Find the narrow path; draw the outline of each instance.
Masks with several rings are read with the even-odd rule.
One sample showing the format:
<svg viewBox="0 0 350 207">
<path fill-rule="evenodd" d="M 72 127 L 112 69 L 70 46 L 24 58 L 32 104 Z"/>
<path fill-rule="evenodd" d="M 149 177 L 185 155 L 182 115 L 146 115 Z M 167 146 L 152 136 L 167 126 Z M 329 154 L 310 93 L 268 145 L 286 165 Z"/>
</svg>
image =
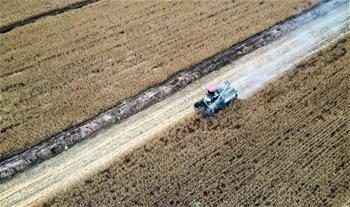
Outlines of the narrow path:
<svg viewBox="0 0 350 207">
<path fill-rule="evenodd" d="M 180 119 L 193 113 L 193 103 L 200 98 L 208 85 L 216 84 L 225 80 L 231 81 L 234 87 L 238 89 L 240 98 L 246 98 L 252 95 L 268 82 L 293 68 L 297 63 L 339 37 L 348 34 L 350 17 L 348 5 L 344 5 L 288 34 L 279 40 L 248 55 L 229 65 L 202 78 L 166 99 L 140 112 L 120 123 L 100 133 L 95 137 L 84 141 L 63 153 L 24 172 L 13 179 L 0 185 L 0 206 L 4 207 L 11 206 L 28 206 L 56 191 L 67 187 L 82 178 L 111 163 L 115 158 L 152 138 L 154 134 L 160 132 Z"/>
<path fill-rule="evenodd" d="M 18 27 L 33 23 L 34 22 L 40 19 L 44 18 L 48 16 L 52 16 L 56 15 L 69 11 L 81 8 L 90 4 L 93 3 L 97 2 L 99 0 L 81 0 L 83 1 L 76 2 L 63 7 L 54 9 L 35 15 L 29 17 L 25 19 L 17 21 L 13 23 L 0 27 L 0 33 L 6 33 Z"/>
</svg>

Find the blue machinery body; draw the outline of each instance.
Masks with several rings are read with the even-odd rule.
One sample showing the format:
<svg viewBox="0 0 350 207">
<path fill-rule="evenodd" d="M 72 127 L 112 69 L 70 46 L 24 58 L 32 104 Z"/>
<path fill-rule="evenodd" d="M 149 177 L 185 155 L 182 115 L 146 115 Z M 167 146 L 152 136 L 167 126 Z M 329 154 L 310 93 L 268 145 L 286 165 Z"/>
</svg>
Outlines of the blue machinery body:
<svg viewBox="0 0 350 207">
<path fill-rule="evenodd" d="M 224 109 L 227 106 L 234 100 L 237 98 L 237 91 L 233 88 L 230 86 L 230 82 L 226 80 L 223 84 L 218 87 L 217 92 L 217 96 L 212 97 L 208 94 L 206 94 L 204 98 L 201 100 L 196 102 L 194 105 L 195 108 L 204 110 L 203 111 L 203 116 L 206 117 L 210 117 L 212 116 L 220 110 Z"/>
</svg>

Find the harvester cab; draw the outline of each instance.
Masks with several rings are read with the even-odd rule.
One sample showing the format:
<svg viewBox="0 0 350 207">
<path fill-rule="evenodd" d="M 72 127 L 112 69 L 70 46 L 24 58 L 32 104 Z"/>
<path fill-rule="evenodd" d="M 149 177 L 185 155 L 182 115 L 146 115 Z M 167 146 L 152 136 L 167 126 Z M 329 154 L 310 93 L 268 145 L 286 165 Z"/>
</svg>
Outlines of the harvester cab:
<svg viewBox="0 0 350 207">
<path fill-rule="evenodd" d="M 224 109 L 227 106 L 234 100 L 236 99 L 237 95 L 237 91 L 233 88 L 230 85 L 230 81 L 226 81 L 218 87 L 214 86 L 210 86 L 207 93 L 202 100 L 198 101 L 193 106 L 197 109 L 202 110 L 203 116 L 206 117 L 210 117 L 212 116 L 220 110 Z"/>
<path fill-rule="evenodd" d="M 216 87 L 217 86 L 210 86 L 208 89 L 208 91 L 203 100 L 205 102 L 208 104 L 209 104 L 215 101 L 219 96 L 218 91 Z"/>
</svg>

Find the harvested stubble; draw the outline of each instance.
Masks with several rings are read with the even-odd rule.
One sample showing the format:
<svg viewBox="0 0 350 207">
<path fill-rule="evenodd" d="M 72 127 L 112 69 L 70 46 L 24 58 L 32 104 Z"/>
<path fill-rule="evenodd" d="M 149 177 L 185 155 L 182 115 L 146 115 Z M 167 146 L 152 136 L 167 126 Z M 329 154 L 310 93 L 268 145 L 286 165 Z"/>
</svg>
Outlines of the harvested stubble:
<svg viewBox="0 0 350 207">
<path fill-rule="evenodd" d="M 276 81 L 248 100 L 235 102 L 227 110 L 220 112 L 211 120 L 202 119 L 199 114 L 182 121 L 145 145 L 128 154 L 103 171 L 82 181 L 71 188 L 54 196 L 44 203 L 43 206 L 109 206 L 237 206 L 333 206 L 344 202 L 345 196 L 349 196 L 350 176 L 349 140 L 350 130 L 349 102 L 350 58 L 350 37 L 348 36 L 299 65 L 297 69 Z"/>
<path fill-rule="evenodd" d="M 119 101 L 167 79 L 176 72 L 195 64 L 268 27 L 315 4 L 318 0 L 276 1 L 252 1 L 248 0 L 226 1 L 106 1 L 97 2 L 86 7 L 56 16 L 43 19 L 25 27 L 18 28 L 0 36 L 0 87 L 1 91 L 0 122 L 0 160 L 8 157 L 32 146 L 61 131 L 84 121 L 111 107 Z"/>
<path fill-rule="evenodd" d="M 29 1 L 17 0 L 0 0 L 0 28 L 19 21 L 22 21 L 28 18 L 47 12 L 47 11 L 65 7 L 74 3 L 82 1 L 83 0 L 33 0 Z"/>
</svg>

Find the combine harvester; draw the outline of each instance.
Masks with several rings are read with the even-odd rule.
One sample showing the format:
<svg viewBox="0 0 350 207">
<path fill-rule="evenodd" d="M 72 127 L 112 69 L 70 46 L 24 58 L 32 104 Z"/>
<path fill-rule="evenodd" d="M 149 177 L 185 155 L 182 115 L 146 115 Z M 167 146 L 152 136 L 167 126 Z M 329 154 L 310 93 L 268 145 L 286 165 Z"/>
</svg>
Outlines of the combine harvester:
<svg viewBox="0 0 350 207">
<path fill-rule="evenodd" d="M 80 142 L 70 149 L 28 169 L 9 180 L 4 181 L 0 186 L 0 206 L 5 207 L 34 205 L 60 190 L 66 189 L 73 184 L 77 182 L 111 164 L 113 160 L 126 153 L 131 149 L 137 147 L 149 141 L 153 136 L 161 133 L 169 127 L 193 113 L 193 102 L 197 108 L 204 110 L 202 114 L 211 116 L 228 105 L 237 98 L 237 90 L 241 99 L 246 99 L 250 97 L 272 80 L 291 70 L 300 62 L 342 36 L 350 34 L 349 27 L 349 0 L 331 1 L 320 5 L 317 10 L 311 11 L 293 20 L 293 24 L 282 24 L 289 28 L 296 24 L 301 26 L 291 31 L 289 30 L 278 39 L 243 56 L 218 70 L 211 71 L 207 68 L 214 67 L 213 64 L 203 63 L 208 73 L 205 77 L 200 78 L 204 73 L 196 71 L 192 73 L 181 73 L 181 78 L 170 80 L 168 85 L 159 86 L 157 90 L 151 90 L 145 95 L 148 99 L 141 98 L 135 99 L 131 102 L 123 102 L 121 108 L 113 109 L 110 113 L 102 115 L 103 119 L 98 119 L 80 127 L 74 132 L 95 133 L 92 129 L 101 122 L 111 124 L 124 114 L 119 113 L 130 109 L 130 113 L 139 110 L 139 103 L 145 103 L 146 108 L 118 123 L 98 133 L 93 137 Z M 30 156 L 25 156 L 10 160 L 4 164 L 4 174 L 12 176 L 23 169 L 21 163 L 31 162 L 33 153 L 29 153 Z M 180 90 L 152 105 L 147 100 L 153 100 L 157 97 L 164 97 L 160 91 L 167 91 L 171 92 L 182 87 L 180 83 L 191 83 Z M 202 101 L 196 101 L 203 98 L 203 91 L 210 85 L 218 85 L 225 80 L 224 84 L 217 89 L 209 86 L 207 95 Z M 77 138 L 77 133 L 69 133 L 69 141 Z M 60 137 L 59 142 L 54 142 L 56 147 L 65 140 Z M 330 7 L 333 3 L 340 2 L 336 7 Z M 50 152 L 50 148 L 44 148 L 43 152 Z M 304 20 L 309 18 L 311 13 L 312 18 L 305 22 Z M 199 79 L 194 80 L 187 77 L 195 77 Z M 217 61 L 215 65 L 221 65 Z M 223 62 L 228 59 L 222 58 Z M 244 45 L 243 49 L 248 46 Z"/>
<path fill-rule="evenodd" d="M 233 101 L 237 98 L 237 92 L 234 88 L 230 86 L 230 82 L 226 80 L 224 83 L 217 88 L 214 86 L 210 86 L 207 93 L 203 99 L 195 103 L 194 106 L 197 109 L 202 109 L 203 117 L 211 117 L 216 113 L 221 110 L 225 108 Z"/>
</svg>

